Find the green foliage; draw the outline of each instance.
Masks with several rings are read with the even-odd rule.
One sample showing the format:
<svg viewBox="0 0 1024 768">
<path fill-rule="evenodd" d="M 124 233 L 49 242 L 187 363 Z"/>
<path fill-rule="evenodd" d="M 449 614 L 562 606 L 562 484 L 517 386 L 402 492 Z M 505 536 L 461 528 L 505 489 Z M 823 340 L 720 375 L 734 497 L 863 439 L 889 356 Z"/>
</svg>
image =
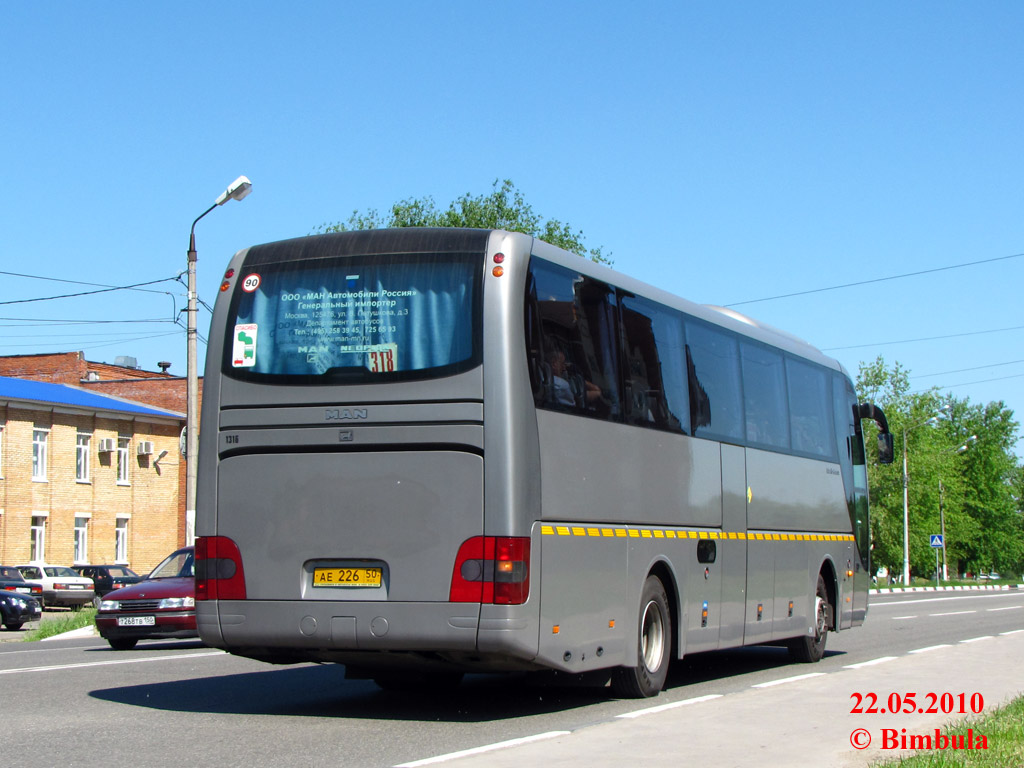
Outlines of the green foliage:
<svg viewBox="0 0 1024 768">
<path fill-rule="evenodd" d="M 39 627 L 25 636 L 25 641 L 35 641 L 58 635 L 95 624 L 96 609 L 86 606 L 82 610 L 63 613 L 56 617 L 47 617 L 41 621 Z"/>
<path fill-rule="evenodd" d="M 1019 427 L 1011 410 L 999 401 L 980 406 L 934 390 L 911 394 L 908 373 L 898 362 L 888 369 L 882 357 L 861 365 L 856 384 L 862 401 L 873 401 L 885 410 L 895 441 L 896 461 L 887 467 L 872 463 L 869 467 L 872 514 L 873 561 L 877 567 L 886 567 L 894 575 L 902 574 L 903 552 L 903 455 L 907 456 L 911 574 L 927 579 L 935 570 L 935 553 L 929 545 L 929 534 L 941 533 L 941 519 L 944 515 L 948 566 L 951 578 L 957 573 L 998 571 L 1020 574 L 1024 564 L 1024 525 L 1021 514 L 1022 473 L 1013 450 Z M 875 433 L 866 436 L 870 446 Z"/>
<path fill-rule="evenodd" d="M 601 248 L 587 248 L 582 230 L 575 230 L 568 224 L 556 219 L 546 219 L 535 212 L 511 180 L 496 181 L 491 193 L 474 196 L 467 193 L 455 200 L 445 209 L 440 209 L 432 197 L 411 198 L 396 202 L 386 216 L 372 208 L 365 213 L 354 211 L 347 221 L 321 225 L 315 232 L 320 233 L 395 227 L 461 227 L 505 230 L 524 233 L 599 263 L 611 265 L 612 261 L 604 255 Z"/>
</svg>

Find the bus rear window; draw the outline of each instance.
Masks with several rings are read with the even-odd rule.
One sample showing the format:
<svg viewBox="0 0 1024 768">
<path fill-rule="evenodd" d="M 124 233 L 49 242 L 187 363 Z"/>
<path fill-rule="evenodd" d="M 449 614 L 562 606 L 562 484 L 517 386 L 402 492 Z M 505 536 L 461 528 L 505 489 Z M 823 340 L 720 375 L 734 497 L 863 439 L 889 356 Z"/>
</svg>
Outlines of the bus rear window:
<svg viewBox="0 0 1024 768">
<path fill-rule="evenodd" d="M 325 258 L 243 266 L 240 271 L 227 330 L 230 335 L 225 346 L 224 372 L 234 378 L 301 383 L 323 383 L 324 379 L 338 379 L 354 383 L 447 375 L 476 366 L 479 361 L 480 258 L 459 254 L 397 255 Z"/>
</svg>

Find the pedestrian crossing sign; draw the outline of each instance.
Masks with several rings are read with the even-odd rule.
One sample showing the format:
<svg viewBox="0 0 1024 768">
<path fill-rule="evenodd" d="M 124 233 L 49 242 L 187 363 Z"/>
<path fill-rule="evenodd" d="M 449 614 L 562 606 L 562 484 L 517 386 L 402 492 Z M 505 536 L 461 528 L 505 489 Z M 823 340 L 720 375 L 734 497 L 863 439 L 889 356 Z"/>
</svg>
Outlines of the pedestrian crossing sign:
<svg viewBox="0 0 1024 768">
<path fill-rule="evenodd" d="M 930 546 L 933 548 L 941 548 L 944 546 L 943 537 L 941 534 L 934 534 L 930 536 Z"/>
</svg>

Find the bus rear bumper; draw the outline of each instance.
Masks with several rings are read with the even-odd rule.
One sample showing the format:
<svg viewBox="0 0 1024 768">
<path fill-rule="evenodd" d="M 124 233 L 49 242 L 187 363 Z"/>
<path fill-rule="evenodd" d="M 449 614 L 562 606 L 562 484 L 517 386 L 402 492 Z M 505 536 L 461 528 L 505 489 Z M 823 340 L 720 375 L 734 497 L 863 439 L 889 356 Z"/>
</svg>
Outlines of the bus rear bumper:
<svg viewBox="0 0 1024 768">
<path fill-rule="evenodd" d="M 244 601 L 197 601 L 196 619 L 200 637 L 206 644 L 241 655 L 277 662 L 319 661 L 355 662 L 375 656 L 409 654 L 413 657 L 455 661 L 467 666 L 496 667 L 498 658 L 507 669 L 529 667 L 537 652 L 537 624 L 514 615 L 487 615 L 481 620 L 481 605 L 465 603 L 344 602 L 312 601 Z M 497 613 L 493 606 L 485 606 L 486 613 Z"/>
</svg>

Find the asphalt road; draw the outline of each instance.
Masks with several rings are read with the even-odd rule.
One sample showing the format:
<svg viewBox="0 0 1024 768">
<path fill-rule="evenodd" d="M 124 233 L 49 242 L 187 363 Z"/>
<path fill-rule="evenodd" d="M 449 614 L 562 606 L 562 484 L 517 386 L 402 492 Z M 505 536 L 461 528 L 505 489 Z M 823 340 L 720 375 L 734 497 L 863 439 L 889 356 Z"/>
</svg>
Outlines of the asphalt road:
<svg viewBox="0 0 1024 768">
<path fill-rule="evenodd" d="M 891 683 L 926 650 L 940 645 L 972 652 L 974 661 L 997 668 L 1006 661 L 993 652 L 990 663 L 979 637 L 999 644 L 1002 634 L 1024 628 L 1024 590 L 993 593 L 927 593 L 874 597 L 865 626 L 830 636 L 827 657 L 817 665 L 792 665 L 783 649 L 763 647 L 690 656 L 673 670 L 667 690 L 655 699 L 640 702 L 612 699 L 606 689 L 551 685 L 502 676 L 470 676 L 455 693 L 414 695 L 383 692 L 369 681 L 345 681 L 342 667 L 309 665 L 275 667 L 229 656 L 191 641 L 142 642 L 134 652 L 113 652 L 100 638 L 0 644 L 0 744 L 19 766 L 221 765 L 226 766 L 393 766 L 550 733 L 595 734 L 639 710 L 714 697 L 722 732 L 708 735 L 725 744 L 740 722 L 757 736 L 758 722 L 751 720 L 749 697 L 759 707 L 784 687 L 758 686 L 808 674 L 824 673 L 808 682 L 829 703 L 800 728 L 811 734 L 837 712 L 849 713 L 853 684 L 843 671 L 885 657 Z M 914 682 L 920 690 L 970 692 L 971 679 L 957 679 L 955 668 Z M 635 753 L 624 730 L 612 731 L 622 762 Z M 577 745 L 570 756 L 549 765 L 593 765 Z M 718 765 L 711 754 L 702 755 L 702 765 Z M 764 764 L 752 757 L 728 764 Z M 672 710 L 684 718 L 691 707 Z M 500 751 L 484 757 L 493 765 Z M 678 756 L 689 753 L 681 743 Z"/>
</svg>

